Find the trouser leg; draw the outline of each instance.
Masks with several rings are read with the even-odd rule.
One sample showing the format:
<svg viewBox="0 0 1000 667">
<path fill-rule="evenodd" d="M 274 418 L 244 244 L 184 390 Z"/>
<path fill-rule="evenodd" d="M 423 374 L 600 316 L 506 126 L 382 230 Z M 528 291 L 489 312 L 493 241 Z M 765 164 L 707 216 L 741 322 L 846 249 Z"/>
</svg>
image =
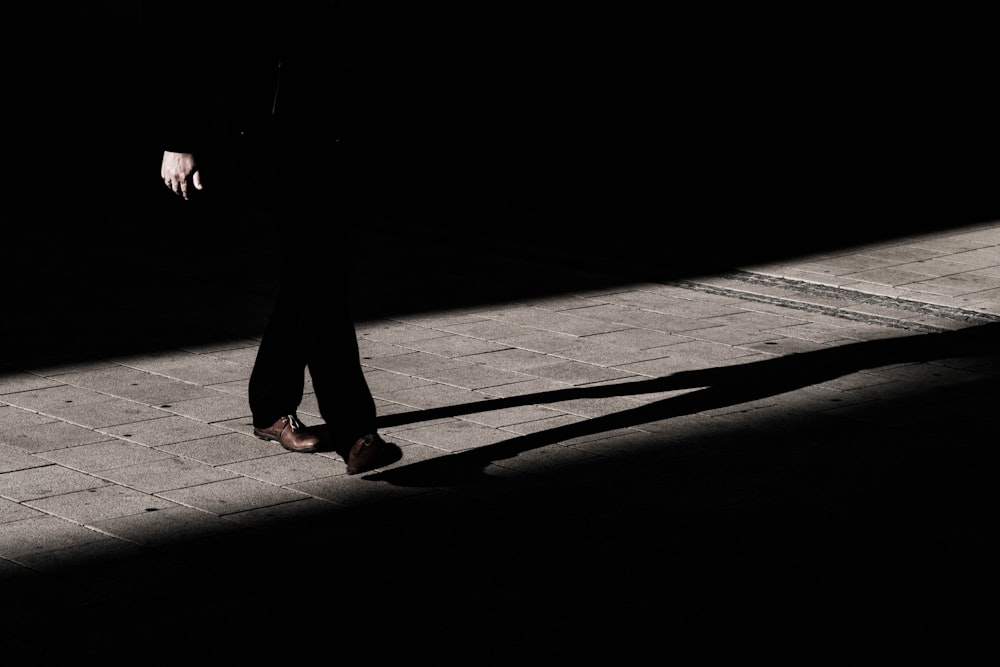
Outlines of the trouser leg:
<svg viewBox="0 0 1000 667">
<path fill-rule="evenodd" d="M 282 255 L 279 292 L 261 341 L 249 384 L 249 400 L 255 426 L 267 427 L 283 415 L 295 413 L 303 398 L 306 369 L 312 380 L 319 412 L 334 437 L 349 442 L 375 430 L 376 407 L 362 369 L 350 301 L 349 242 L 335 240 L 330 247 L 319 247 L 309 240 L 315 225 L 306 223 L 319 215 L 319 225 L 328 225 L 340 210 L 338 200 L 328 201 L 316 194 L 325 192 L 322 183 L 301 177 L 292 179 L 276 199 L 274 217 L 280 237 Z"/>
</svg>

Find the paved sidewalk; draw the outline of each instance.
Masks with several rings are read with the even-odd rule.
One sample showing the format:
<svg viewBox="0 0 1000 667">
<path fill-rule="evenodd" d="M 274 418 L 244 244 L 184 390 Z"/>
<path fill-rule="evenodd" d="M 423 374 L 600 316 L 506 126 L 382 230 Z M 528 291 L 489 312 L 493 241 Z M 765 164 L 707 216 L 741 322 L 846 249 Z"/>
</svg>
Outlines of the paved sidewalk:
<svg viewBox="0 0 1000 667">
<path fill-rule="evenodd" d="M 703 250 L 676 246 L 658 255 L 639 234 L 560 244 L 504 233 L 507 209 L 410 203 L 369 211 L 361 246 L 378 254 L 378 271 L 360 259 L 356 296 L 361 353 L 386 437 L 402 446 L 404 459 L 384 470 L 351 477 L 336 453 L 294 454 L 252 437 L 244 390 L 275 281 L 260 249 L 245 247 L 237 230 L 254 216 L 222 221 L 225 212 L 206 208 L 186 224 L 215 221 L 209 262 L 170 219 L 83 258 L 69 242 L 48 251 L 49 280 L 39 271 L 6 279 L 29 311 L 9 311 L 0 325 L 0 572 L 4 653 L 44 665 L 63 660 L 185 664 L 357 659 L 422 665 L 563 664 L 580 658 L 637 661 L 730 650 L 748 657 L 867 655 L 874 659 L 947 649 L 950 659 L 987 644 L 995 628 L 997 453 L 990 436 L 996 402 L 1000 316 L 1000 224 L 982 223 L 730 266 Z M 495 231 L 473 237 L 427 223 L 436 216 Z M 320 421 L 309 395 L 299 415 L 308 424 Z M 101 214 L 82 205 L 75 215 Z"/>
</svg>

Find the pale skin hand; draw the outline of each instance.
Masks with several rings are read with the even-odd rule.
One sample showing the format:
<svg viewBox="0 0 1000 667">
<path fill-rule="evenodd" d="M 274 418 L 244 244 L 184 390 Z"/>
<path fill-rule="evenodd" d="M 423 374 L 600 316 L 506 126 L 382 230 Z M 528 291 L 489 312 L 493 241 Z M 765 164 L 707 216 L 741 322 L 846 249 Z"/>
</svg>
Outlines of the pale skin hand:
<svg viewBox="0 0 1000 667">
<path fill-rule="evenodd" d="M 203 187 L 197 161 L 192 153 L 178 153 L 164 150 L 161 166 L 161 177 L 166 185 L 171 191 L 187 200 L 195 189 L 201 191 Z"/>
</svg>

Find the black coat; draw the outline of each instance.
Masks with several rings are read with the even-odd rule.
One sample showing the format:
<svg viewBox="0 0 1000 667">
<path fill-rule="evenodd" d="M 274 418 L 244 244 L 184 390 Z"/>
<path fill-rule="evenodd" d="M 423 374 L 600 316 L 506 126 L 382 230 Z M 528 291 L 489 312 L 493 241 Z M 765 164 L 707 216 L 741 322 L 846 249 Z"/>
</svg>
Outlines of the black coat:
<svg viewBox="0 0 1000 667">
<path fill-rule="evenodd" d="M 150 121 L 163 149 L 178 152 L 197 152 L 219 146 L 237 136 L 266 132 L 277 117 L 304 135 L 338 134 L 345 131 L 349 95 L 350 43 L 359 39 L 338 3 L 300 0 L 285 0 L 276 3 L 218 2 L 195 4 L 193 13 L 184 16 L 161 3 L 145 3 L 143 15 L 148 76 L 145 85 Z"/>
</svg>

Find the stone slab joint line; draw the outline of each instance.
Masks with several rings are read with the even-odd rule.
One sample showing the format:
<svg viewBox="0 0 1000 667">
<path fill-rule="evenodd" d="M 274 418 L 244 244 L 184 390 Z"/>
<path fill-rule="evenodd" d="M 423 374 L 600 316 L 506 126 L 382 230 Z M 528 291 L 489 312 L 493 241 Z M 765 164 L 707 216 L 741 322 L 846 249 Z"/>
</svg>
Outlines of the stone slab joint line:
<svg viewBox="0 0 1000 667">
<path fill-rule="evenodd" d="M 965 309 L 931 304 L 895 297 L 876 295 L 848 289 L 740 271 L 721 273 L 718 277 L 736 281 L 795 290 L 807 294 L 842 300 L 846 303 L 876 305 L 903 311 L 936 316 L 973 325 L 1000 322 L 1000 316 Z M 833 307 L 786 298 L 766 295 L 693 281 L 680 280 L 669 283 L 675 286 L 691 290 L 781 306 L 796 310 L 818 313 L 849 320 L 893 328 L 932 333 L 947 330 L 929 324 L 853 311 L 848 308 Z"/>
</svg>

